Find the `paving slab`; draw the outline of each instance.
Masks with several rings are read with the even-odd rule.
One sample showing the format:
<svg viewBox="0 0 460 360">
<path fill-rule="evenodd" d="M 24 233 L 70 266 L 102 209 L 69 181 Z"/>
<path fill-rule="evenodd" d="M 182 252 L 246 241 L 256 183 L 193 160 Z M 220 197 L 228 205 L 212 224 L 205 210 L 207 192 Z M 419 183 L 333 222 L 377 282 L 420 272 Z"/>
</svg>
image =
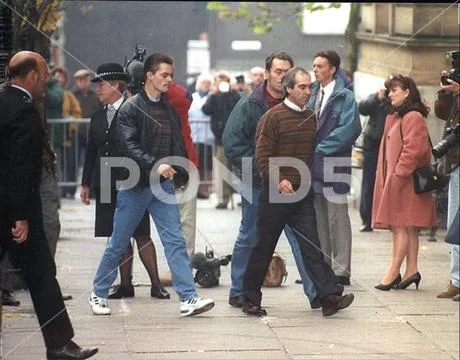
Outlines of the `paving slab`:
<svg viewBox="0 0 460 360">
<path fill-rule="evenodd" d="M 281 288 L 263 288 L 263 304 L 268 312 L 268 317 L 256 318 L 245 315 L 241 310 L 228 305 L 228 291 L 230 284 L 230 266 L 221 267 L 220 286 L 208 289 L 198 287 L 199 296 L 213 298 L 217 304 L 210 312 L 194 317 L 179 317 L 179 300 L 172 287 L 166 287 L 171 294 L 170 300 L 151 299 L 149 278 L 136 254 L 134 260 L 135 298 L 109 301 L 112 311 L 112 316 L 93 316 L 87 303 L 93 278 L 107 240 L 93 237 L 94 205 L 85 207 L 75 200 L 63 199 L 61 211 L 62 233 L 56 256 L 58 278 L 63 292 L 74 296 L 66 305 L 76 333 L 74 341 L 85 346 L 98 346 L 100 351 L 94 358 L 98 360 L 332 360 L 372 360 L 376 359 L 417 360 L 459 360 L 459 306 L 449 299 L 437 299 L 436 295 L 447 286 L 449 279 L 450 247 L 442 241 L 428 242 L 426 236 L 421 236 L 419 267 L 422 277 L 418 292 L 413 286 L 407 290 L 382 292 L 374 289 L 388 266 L 391 256 L 391 237 L 389 232 L 379 230 L 369 233 L 359 233 L 360 219 L 356 209 L 350 209 L 353 237 L 353 245 L 351 285 L 344 290 L 355 293 L 355 300 L 351 307 L 330 318 L 324 318 L 320 310 L 311 310 L 302 286 L 294 283 L 299 277 L 289 245 L 283 234 L 276 249 L 286 256 L 288 277 Z M 45 348 L 27 291 L 16 291 L 21 307 L 4 307 L 0 352 L 2 359 L 19 360 L 40 360 L 45 358 Z M 232 210 L 214 210 L 216 202 L 213 197 L 209 200 L 198 200 L 198 209 L 196 251 L 204 252 L 206 247 L 214 250 L 216 257 L 231 253 L 241 218 L 241 208 L 237 206 Z M 162 246 L 152 224 L 152 235 L 157 251 L 160 274 L 168 270 Z M 442 239 L 443 230 L 439 230 L 436 238 Z"/>
</svg>

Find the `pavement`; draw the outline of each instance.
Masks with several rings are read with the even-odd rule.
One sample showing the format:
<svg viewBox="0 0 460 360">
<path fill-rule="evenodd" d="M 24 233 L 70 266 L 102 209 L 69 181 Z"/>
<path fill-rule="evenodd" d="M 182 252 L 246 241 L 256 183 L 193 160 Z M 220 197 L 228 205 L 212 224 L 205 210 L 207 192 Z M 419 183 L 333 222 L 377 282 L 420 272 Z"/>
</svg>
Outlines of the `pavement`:
<svg viewBox="0 0 460 360">
<path fill-rule="evenodd" d="M 459 359 L 459 303 L 448 299 L 437 299 L 436 295 L 449 284 L 450 246 L 443 241 L 444 231 L 437 231 L 437 242 L 429 242 L 426 235 L 420 237 L 419 268 L 422 278 L 418 292 L 413 285 L 406 290 L 377 291 L 373 286 L 379 282 L 389 263 L 391 255 L 391 238 L 389 232 L 380 230 L 369 233 L 359 233 L 360 221 L 358 212 L 354 208 L 350 208 L 353 236 L 351 285 L 344 290 L 355 294 L 355 301 L 350 307 L 329 318 L 324 318 L 319 310 L 311 310 L 301 286 L 294 283 L 299 277 L 288 243 L 283 234 L 276 249 L 286 256 L 288 274 L 286 282 L 280 288 L 263 288 L 263 304 L 269 316 L 259 318 L 248 316 L 227 304 L 230 281 L 230 266 L 221 267 L 220 287 L 197 289 L 201 297 L 213 297 L 217 305 L 209 312 L 193 317 L 180 318 L 178 297 L 171 287 L 166 288 L 171 292 L 171 300 L 150 299 L 148 276 L 136 254 L 134 262 L 135 299 L 110 300 L 112 316 L 92 316 L 88 302 L 93 277 L 106 243 L 105 239 L 93 237 L 94 205 L 85 208 L 78 200 L 63 199 L 61 213 L 62 230 L 56 257 L 58 277 L 63 293 L 73 295 L 73 300 L 65 302 L 76 333 L 74 340 L 82 346 L 97 346 L 100 352 L 91 359 L 104 360 L 290 360 L 346 360 L 383 359 L 446 360 Z M 3 307 L 3 329 L 0 346 L 2 359 L 15 360 L 32 360 L 45 359 L 45 348 L 28 292 L 22 289 L 14 293 L 21 302 L 21 307 Z M 196 252 L 204 252 L 206 246 L 213 249 L 217 257 L 231 253 L 241 217 L 241 209 L 236 196 L 234 209 L 215 210 L 216 199 L 198 200 Z M 168 271 L 160 241 L 154 236 L 161 274 Z"/>
</svg>

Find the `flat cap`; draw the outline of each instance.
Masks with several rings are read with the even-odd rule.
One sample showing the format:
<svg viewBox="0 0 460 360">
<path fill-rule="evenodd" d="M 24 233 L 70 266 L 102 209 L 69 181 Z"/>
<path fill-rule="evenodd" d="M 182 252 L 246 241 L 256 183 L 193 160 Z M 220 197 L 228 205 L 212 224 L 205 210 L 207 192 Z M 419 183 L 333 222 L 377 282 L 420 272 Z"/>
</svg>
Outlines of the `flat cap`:
<svg viewBox="0 0 460 360">
<path fill-rule="evenodd" d="M 76 71 L 73 76 L 75 78 L 83 77 L 87 76 L 91 76 L 92 75 L 91 71 L 90 71 L 86 69 L 81 69 L 77 71 Z"/>
</svg>

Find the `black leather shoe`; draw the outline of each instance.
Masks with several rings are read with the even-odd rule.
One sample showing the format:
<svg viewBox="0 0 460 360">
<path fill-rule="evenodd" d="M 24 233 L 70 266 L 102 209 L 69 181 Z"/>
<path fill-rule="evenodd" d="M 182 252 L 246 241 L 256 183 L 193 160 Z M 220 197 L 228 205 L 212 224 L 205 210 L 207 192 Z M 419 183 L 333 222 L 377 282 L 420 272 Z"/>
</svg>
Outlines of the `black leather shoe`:
<svg viewBox="0 0 460 360">
<path fill-rule="evenodd" d="M 301 279 L 296 279 L 295 282 L 295 284 L 303 284 L 303 280 Z"/>
<path fill-rule="evenodd" d="M 372 232 L 373 230 L 371 226 L 367 225 L 362 225 L 359 230 L 361 232 Z"/>
<path fill-rule="evenodd" d="M 47 348 L 47 360 L 77 360 L 88 359 L 94 355 L 98 352 L 98 348 L 82 348 L 72 341 L 70 341 L 62 347 L 58 348 Z"/>
<path fill-rule="evenodd" d="M 243 306 L 244 300 L 242 295 L 237 295 L 239 296 L 230 296 L 229 299 L 228 303 L 232 306 L 235 307 L 240 308 Z"/>
<path fill-rule="evenodd" d="M 132 285 L 125 287 L 121 285 L 117 285 L 113 288 L 113 292 L 111 292 L 108 296 L 109 299 L 113 299 L 130 298 L 135 296 L 134 291 L 134 286 Z"/>
<path fill-rule="evenodd" d="M 415 284 L 417 291 L 421 280 L 421 274 L 418 272 L 417 272 L 405 280 L 400 282 L 396 287 L 398 289 L 405 289 L 410 285 L 413 283 Z"/>
<path fill-rule="evenodd" d="M 350 285 L 350 277 L 344 276 L 336 276 L 337 282 L 342 285 L 345 286 Z"/>
<path fill-rule="evenodd" d="M 2 295 L 2 304 L 5 306 L 18 306 L 20 305 L 20 301 L 17 300 L 9 291 L 5 290 L 3 290 Z"/>
<path fill-rule="evenodd" d="M 321 306 L 322 304 L 322 312 L 323 316 L 330 316 L 336 314 L 340 310 L 350 306 L 354 299 L 354 295 L 352 293 L 340 296 L 334 295 L 329 295 L 326 299 L 322 301 Z"/>
<path fill-rule="evenodd" d="M 159 286 L 151 286 L 151 297 L 154 297 L 160 299 L 170 299 L 170 295 L 163 287 Z"/>
<path fill-rule="evenodd" d="M 72 300 L 74 298 L 70 295 L 62 295 L 63 302 L 64 301 Z"/>
<path fill-rule="evenodd" d="M 262 307 L 254 304 L 250 302 L 244 302 L 242 309 L 243 313 L 253 316 L 266 316 L 267 314 L 266 310 Z"/>
<path fill-rule="evenodd" d="M 310 305 L 311 309 L 318 309 L 322 307 L 321 303 L 319 299 L 315 298 L 314 300 L 310 302 Z"/>
<path fill-rule="evenodd" d="M 384 291 L 389 291 L 389 290 L 394 288 L 396 289 L 398 284 L 401 282 L 401 276 L 399 273 L 398 275 L 393 281 L 388 284 L 379 284 L 375 286 L 376 289 Z"/>
</svg>

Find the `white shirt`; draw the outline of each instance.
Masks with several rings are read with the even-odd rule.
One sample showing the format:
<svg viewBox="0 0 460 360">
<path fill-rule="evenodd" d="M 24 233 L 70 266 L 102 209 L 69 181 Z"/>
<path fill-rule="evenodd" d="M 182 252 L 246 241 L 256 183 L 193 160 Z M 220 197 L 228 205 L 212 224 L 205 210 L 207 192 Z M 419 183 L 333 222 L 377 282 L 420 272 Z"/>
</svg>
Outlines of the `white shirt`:
<svg viewBox="0 0 460 360">
<path fill-rule="evenodd" d="M 122 104 L 124 100 L 124 97 L 123 96 L 121 97 L 116 101 L 112 104 L 111 105 L 115 108 L 116 112 L 120 107 Z"/>
<path fill-rule="evenodd" d="M 11 87 L 14 87 L 20 90 L 21 90 L 27 94 L 32 101 L 33 99 L 33 98 L 30 92 L 22 87 L 14 84 L 12 84 Z"/>
<path fill-rule="evenodd" d="M 214 136 L 211 129 L 210 116 L 204 114 L 201 109 L 210 95 L 210 92 L 205 96 L 201 97 L 197 91 L 192 94 L 192 102 L 188 112 L 191 131 L 191 135 L 193 143 L 203 143 L 207 145 L 214 145 Z"/>
<path fill-rule="evenodd" d="M 301 108 L 295 104 L 287 98 L 285 98 L 284 101 L 285 105 L 289 107 L 290 108 L 295 111 L 300 112 L 304 111 L 307 107 L 307 105 L 305 105 Z"/>
<path fill-rule="evenodd" d="M 321 89 L 325 90 L 324 91 L 324 97 L 322 100 L 321 108 L 319 114 L 321 114 L 333 91 L 335 86 L 336 82 L 337 81 L 333 80 L 331 82 L 324 87 L 320 86 L 319 93 L 318 91 L 318 96 L 320 96 Z"/>
</svg>

